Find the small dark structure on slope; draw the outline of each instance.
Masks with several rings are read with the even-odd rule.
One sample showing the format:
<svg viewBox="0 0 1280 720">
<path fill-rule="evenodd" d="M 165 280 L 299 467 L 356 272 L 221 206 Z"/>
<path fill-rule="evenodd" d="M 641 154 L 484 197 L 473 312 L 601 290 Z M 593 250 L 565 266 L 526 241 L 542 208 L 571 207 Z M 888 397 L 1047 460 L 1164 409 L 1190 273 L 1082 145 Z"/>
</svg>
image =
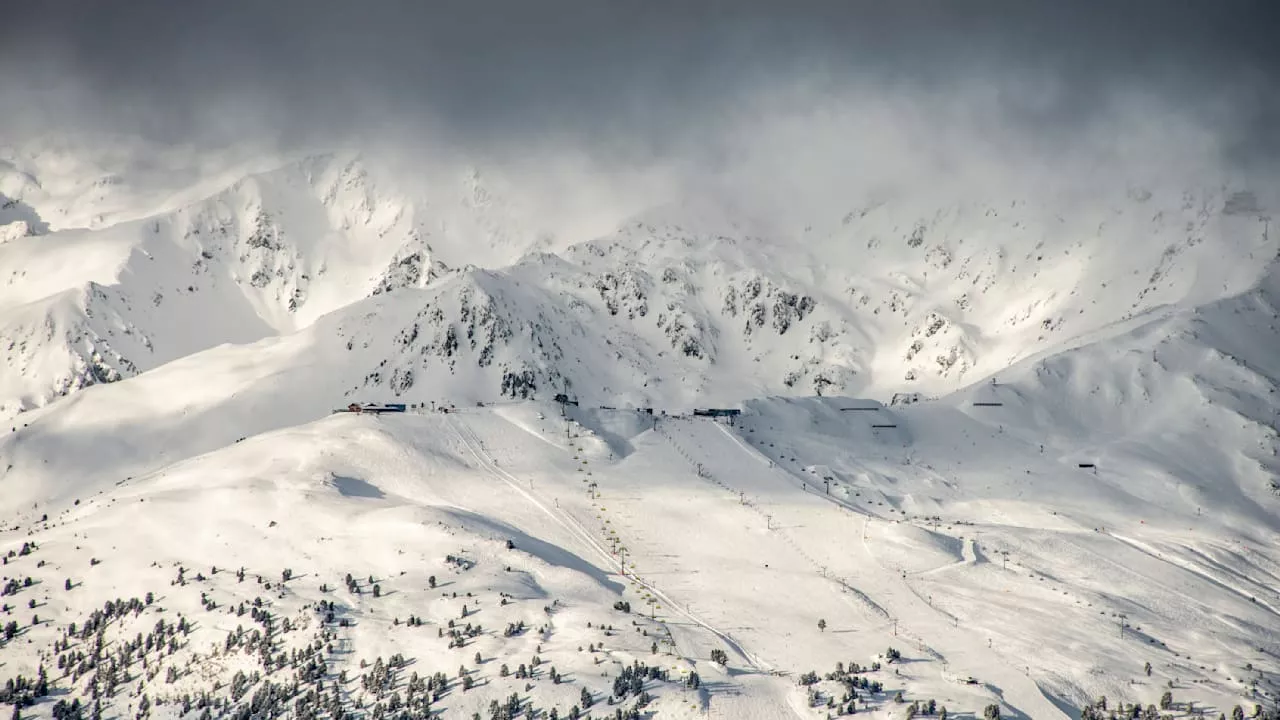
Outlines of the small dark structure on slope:
<svg viewBox="0 0 1280 720">
<path fill-rule="evenodd" d="M 716 418 L 721 417 L 735 418 L 741 414 L 740 409 L 729 409 L 708 408 L 704 409 L 696 409 L 692 412 L 695 416 Z"/>
<path fill-rule="evenodd" d="M 387 403 L 383 404 L 373 403 L 351 403 L 346 408 L 333 410 L 333 414 L 347 412 L 358 414 L 363 414 L 402 413 L 406 411 L 407 405 L 400 403 Z"/>
</svg>

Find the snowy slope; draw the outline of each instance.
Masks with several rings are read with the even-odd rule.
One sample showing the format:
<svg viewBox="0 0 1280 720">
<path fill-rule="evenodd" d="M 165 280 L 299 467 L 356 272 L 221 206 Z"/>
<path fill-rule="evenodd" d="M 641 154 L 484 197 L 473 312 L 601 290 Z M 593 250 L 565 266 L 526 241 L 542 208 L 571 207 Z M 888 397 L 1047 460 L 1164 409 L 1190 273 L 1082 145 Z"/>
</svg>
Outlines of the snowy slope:
<svg viewBox="0 0 1280 720">
<path fill-rule="evenodd" d="M 427 712 L 411 672 L 429 679 L 445 717 L 469 717 L 510 699 L 565 715 L 588 691 L 596 716 L 637 708 L 635 685 L 606 701 L 623 669 L 645 663 L 641 685 L 653 717 L 821 717 L 853 703 L 872 717 L 904 717 L 911 702 L 934 699 L 964 717 L 995 703 L 1014 718 L 1075 717 L 1099 696 L 1147 707 L 1171 690 L 1177 718 L 1274 704 L 1280 675 L 1280 532 L 1274 342 L 1280 283 L 1265 191 L 1232 186 L 1119 188 L 976 201 L 922 196 L 850 199 L 850 208 L 791 225 L 715 198 L 685 198 L 616 220 L 617 231 L 600 237 L 554 238 L 498 172 L 481 169 L 416 186 L 359 153 L 205 159 L 88 155 L 54 146 L 7 152 L 0 174 L 0 335 L 6 362 L 0 368 L 0 550 L 19 585 L 0 613 L 17 634 L 0 646 L 3 673 L 31 678 L 43 664 L 56 691 L 21 715 L 52 716 L 55 699 L 101 700 L 105 717 L 198 713 L 225 714 L 247 703 L 373 718 Z M 413 404 L 405 416 L 329 416 L 353 400 Z M 743 408 L 734 427 L 687 414 L 706 405 Z M 158 597 L 96 619 L 108 600 Z M 562 391 L 581 401 L 564 420 L 550 398 Z M 191 631 L 146 630 L 181 611 Z M 464 601 L 483 627 L 462 639 Z M 100 652 L 84 622 L 104 627 Z M 396 653 L 390 687 L 375 688 Z"/>
<path fill-rule="evenodd" d="M 239 178 L 206 197 L 145 217 L 109 224 L 97 229 L 57 228 L 51 234 L 28 236 L 29 223 L 13 219 L 14 238 L 0 246 L 0 266 L 7 270 L 0 301 L 0 315 L 10 352 L 1 383 L 0 412 L 8 416 L 93 384 L 129 376 L 224 343 L 243 343 L 304 328 L 320 317 L 366 297 L 404 287 L 423 287 L 473 255 L 464 251 L 478 241 L 496 237 L 492 261 L 501 262 L 504 243 L 514 243 L 500 207 L 474 173 L 458 180 L 459 204 L 423 218 L 428 201 L 382 190 L 358 158 L 350 155 L 314 156 Z M 507 250 L 508 255 L 523 252 L 522 246 Z"/>
<path fill-rule="evenodd" d="M 13 571 L 42 581 L 16 598 L 37 597 L 36 614 L 69 619 L 112 598 L 157 593 L 159 604 L 197 620 L 190 644 L 170 662 L 180 675 L 175 688 L 157 685 L 153 697 L 175 698 L 252 661 L 200 657 L 242 623 L 224 610 L 263 595 L 275 619 L 307 617 L 307 603 L 336 598 L 355 629 L 332 627 L 353 652 L 325 655 L 328 672 L 357 676 L 358 660 L 404 654 L 420 674 L 474 666 L 473 653 L 496 659 L 475 669 L 483 690 L 447 693 L 448 717 L 516 692 L 541 707 L 576 704 L 581 688 L 607 693 L 578 646 L 604 640 L 603 671 L 612 677 L 634 658 L 704 680 L 702 694 L 672 680 L 648 683 L 659 716 L 818 717 L 798 676 L 842 665 L 884 663 L 856 704 L 880 717 L 898 716 L 895 694 L 972 713 L 994 702 L 1016 717 L 1057 717 L 1101 694 L 1126 703 L 1155 704 L 1168 678 L 1178 700 L 1216 709 L 1275 693 L 1280 523 L 1245 524 L 1228 515 L 1230 503 L 1199 516 L 1189 507 L 1152 508 L 1131 485 L 1145 459 L 1138 453 L 1116 453 L 1096 476 L 956 410 L 932 404 L 854 413 L 840 408 L 873 406 L 863 399 L 754 400 L 737 429 L 703 419 L 652 417 L 628 410 L 575 409 L 567 427 L 550 404 L 522 403 L 443 414 L 367 417 L 342 416 L 254 437 L 187 461 L 153 461 L 153 470 L 22 512 L 8 543 L 38 542 L 36 555 L 11 559 Z M 485 630 L 448 654 L 437 632 L 455 611 L 451 585 L 431 592 L 425 578 L 465 569 L 457 589 Z M 516 686 L 495 673 L 499 662 L 514 666 L 535 653 L 570 677 L 571 693 L 543 680 Z M 533 649 L 496 631 L 520 619 L 541 628 L 551 602 L 551 624 Z M 609 609 L 620 600 L 648 619 L 620 635 L 583 633 L 587 621 L 627 628 L 633 619 Z M 385 600 L 338 590 L 345 572 L 374 577 Z M 99 465 L 120 462 L 109 449 L 127 427 L 100 437 Z M 22 624 L 27 640 L 53 642 L 53 627 Z M 242 565 L 276 589 L 225 578 Z M 187 567 L 189 590 L 164 586 L 178 566 Z M 826 679 L 813 688 L 839 700 L 844 686 Z M 71 402 L 149 379 L 150 375 L 82 394 Z M 713 648 L 728 652 L 728 676 L 710 660 Z M 137 696 L 122 692 L 112 707 L 136 709 Z M 426 628 L 396 629 L 411 614 L 426 620 Z M 888 646 L 902 652 L 902 663 L 886 664 Z M 74 587 L 66 597 L 55 587 L 65 575 Z M 291 676 L 286 669 L 264 674 L 274 683 Z M 191 580 L 206 564 L 222 572 Z M 204 611 L 194 598 L 205 595 L 216 607 Z M 353 680 L 339 688 L 359 702 Z M 284 567 L 295 579 L 274 586 Z M 451 569 L 444 555 L 468 558 Z M 873 428 L 890 422 L 908 433 Z"/>
</svg>

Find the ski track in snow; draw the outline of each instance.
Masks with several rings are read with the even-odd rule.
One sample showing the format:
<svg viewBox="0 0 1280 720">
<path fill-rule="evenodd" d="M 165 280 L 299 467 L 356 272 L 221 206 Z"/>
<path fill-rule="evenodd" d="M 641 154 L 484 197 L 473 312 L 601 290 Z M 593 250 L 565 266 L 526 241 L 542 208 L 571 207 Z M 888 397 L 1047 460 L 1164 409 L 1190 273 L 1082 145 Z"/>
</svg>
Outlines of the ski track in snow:
<svg viewBox="0 0 1280 720">
<path fill-rule="evenodd" d="M 650 582 L 635 574 L 628 575 L 621 563 L 611 552 L 596 540 L 585 526 L 565 510 L 558 507 L 559 514 L 521 485 L 519 479 L 501 467 L 483 450 L 483 443 L 466 424 L 460 413 L 448 413 L 450 426 L 468 452 L 487 473 L 500 480 L 547 516 L 572 533 L 589 549 L 608 564 L 618 563 L 619 571 L 623 576 L 647 590 L 689 621 L 716 637 L 746 662 L 753 672 L 768 677 L 775 672 L 771 665 L 744 647 L 734 637 L 705 621 Z M 757 705 L 763 702 L 766 706 L 773 702 L 758 697 L 749 701 L 749 705 Z M 796 710 L 788 702 L 786 707 Z M 717 704 L 712 702 L 711 707 L 716 708 Z M 785 689 L 780 691 L 789 696 Z M 797 713 L 798 718 L 805 715 Z M 771 717 L 766 714 L 759 717 Z"/>
<path fill-rule="evenodd" d="M 874 586 L 878 598 L 872 601 L 876 608 L 893 607 L 892 621 L 897 619 L 897 633 L 910 638 L 918 649 L 930 653 L 950 666 L 965 669 L 970 676 L 989 678 L 1009 706 L 1026 718 L 1066 718 L 1061 709 L 1044 695 L 1038 684 L 1006 662 L 991 664 L 991 656 L 1000 657 L 999 653 L 974 653 L 971 648 L 981 644 L 951 624 L 957 619 L 926 603 L 901 575 L 882 566 L 866 543 L 866 531 L 873 518 L 860 512 L 862 519 L 859 548 L 865 561 L 859 567 L 875 567 L 881 569 L 881 577 L 865 586 Z M 744 455 L 758 457 L 758 453 L 738 441 L 729 430 L 717 423 L 710 423 Z M 805 553 L 795 541 L 783 532 L 779 535 L 812 564 L 820 568 L 825 567 Z M 851 509 L 839 500 L 821 493 L 811 493 L 806 490 L 805 496 L 819 497 L 833 503 L 847 514 Z M 765 472 L 791 474 L 766 461 Z M 903 594 L 890 589 L 893 584 L 901 585 L 907 592 Z M 722 465 L 726 460 L 725 455 L 712 453 Z M 797 474 L 796 478 L 806 489 L 809 483 Z M 733 478 L 742 476 L 728 471 L 724 476 Z M 716 481 L 718 485 L 732 491 L 729 485 Z M 853 585 L 859 583 L 840 580 L 841 584 Z M 670 432 L 664 435 L 675 444 Z M 952 622 L 938 622 L 940 616 Z"/>
<path fill-rule="evenodd" d="M 1107 535 L 1153 558 L 1175 566 L 1202 579 L 1207 582 L 1237 595 L 1267 609 L 1278 618 L 1276 623 L 1280 623 L 1280 610 L 1265 599 L 1260 599 L 1255 595 L 1215 577 L 1197 566 L 1176 556 L 1160 552 L 1144 542 L 1109 531 Z M 1196 602 L 1207 609 L 1204 603 L 1190 596 L 1185 596 L 1189 602 Z"/>
</svg>

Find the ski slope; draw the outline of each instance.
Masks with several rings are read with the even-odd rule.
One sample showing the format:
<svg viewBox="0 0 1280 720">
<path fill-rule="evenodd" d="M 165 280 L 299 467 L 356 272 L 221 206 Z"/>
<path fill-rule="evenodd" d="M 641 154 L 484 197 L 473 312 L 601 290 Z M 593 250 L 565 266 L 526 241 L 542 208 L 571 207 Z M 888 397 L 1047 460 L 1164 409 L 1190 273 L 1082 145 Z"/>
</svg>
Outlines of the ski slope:
<svg viewBox="0 0 1280 720">
<path fill-rule="evenodd" d="M 485 716 L 494 700 L 546 712 L 686 718 L 823 718 L 854 705 L 861 716 L 897 719 L 932 698 L 953 716 L 1072 717 L 1099 698 L 1149 707 L 1170 691 L 1174 718 L 1275 707 L 1280 673 L 1280 435 L 1275 431 L 1280 250 L 1268 224 L 1276 193 L 1232 181 L 1134 187 L 1122 179 L 1010 198 L 910 195 L 855 199 L 806 219 L 765 217 L 721 197 L 646 198 L 552 224 L 500 168 L 479 167 L 414 183 L 359 151 L 276 154 L 239 151 L 202 159 L 123 146 L 116 157 L 65 149 L 4 147 L 0 165 L 0 418 L 0 554 L 4 554 L 0 681 L 46 672 L 50 693 L 19 700 L 21 718 L 54 718 L 56 701 L 102 702 L 101 717 L 223 718 L 255 706 L 324 720 Z M 330 414 L 354 402 L 403 402 L 411 412 L 378 416 Z M 691 414 L 706 407 L 741 409 L 732 425 Z"/>
<path fill-rule="evenodd" d="M 767 516 L 769 524 L 779 523 L 777 533 L 811 566 L 823 575 L 830 575 L 838 590 L 846 586 L 856 587 L 876 608 L 887 609 L 879 624 L 882 631 L 886 621 L 894 629 L 891 638 L 880 638 L 892 645 L 892 637 L 905 637 L 930 659 L 942 663 L 953 673 L 971 677 L 990 676 L 1006 702 L 1029 718 L 1067 717 L 1043 695 L 1037 686 L 996 653 L 979 650 L 983 639 L 952 625 L 953 618 L 929 605 L 895 568 L 877 557 L 868 539 L 872 517 L 811 488 L 809 480 L 801 478 L 799 483 L 775 464 L 762 466 L 753 452 L 740 446 L 720 424 L 693 421 L 679 424 L 670 437 L 678 436 L 682 444 L 697 448 L 688 455 L 710 472 L 725 489 L 752 498 L 752 508 Z M 923 540 L 941 543 L 930 536 Z"/>
<path fill-rule="evenodd" d="M 6 543 L 38 539 L 43 573 L 66 574 L 82 584 L 56 612 L 71 617 L 107 597 L 142 592 L 180 566 L 246 567 L 268 579 L 276 572 L 262 566 L 260 543 L 272 546 L 271 564 L 295 569 L 272 608 L 301 614 L 352 566 L 383 584 L 384 598 L 354 597 L 344 610 L 357 621 L 332 669 L 395 652 L 426 652 L 429 646 L 386 625 L 422 608 L 429 621 L 442 625 L 452 601 L 425 588 L 424 574 L 442 574 L 440 557 L 462 547 L 478 574 L 459 578 L 483 613 L 495 590 L 513 600 L 494 609 L 505 624 L 515 611 L 536 622 L 532 604 L 556 603 L 539 652 L 558 668 L 580 667 L 581 628 L 561 623 L 559 615 L 609 617 L 614 599 L 626 599 L 646 633 L 609 649 L 607 663 L 652 658 L 647 640 L 662 639 L 657 659 L 670 671 L 701 676 L 698 692 L 673 682 L 652 687 L 667 717 L 817 717 L 797 679 L 808 671 L 828 672 L 837 662 L 869 665 L 894 646 L 904 659 L 875 673 L 884 691 L 862 696 L 870 716 L 894 717 L 899 690 L 908 700 L 933 698 L 955 711 L 999 703 L 1010 717 L 1067 717 L 1096 693 L 1149 704 L 1166 676 L 1201 707 L 1232 703 L 1241 656 L 1271 679 L 1278 646 L 1275 547 L 1180 541 L 1139 520 L 1097 531 L 1043 510 L 1018 521 L 971 521 L 972 502 L 937 494 L 927 516 L 909 509 L 947 484 L 924 439 L 932 408 L 882 409 L 905 432 L 877 441 L 865 415 L 837 410 L 863 401 L 833 399 L 756 401 L 732 428 L 702 417 L 650 417 L 633 410 L 574 408 L 564 420 L 550 404 L 518 403 L 421 415 L 338 416 L 252 438 L 120 483 L 52 513 L 47 523 L 25 510 Z M 467 665 L 474 648 L 504 658 L 508 643 L 487 634 L 462 650 L 429 650 L 437 666 Z M 207 592 L 229 604 L 244 592 L 212 577 Z M 200 630 L 211 641 L 234 627 L 218 621 Z M 1135 657 L 1155 666 L 1151 680 L 1131 665 Z M 85 542 L 106 560 L 86 568 Z M 530 701 L 549 702 L 565 693 L 534 691 Z M 710 661 L 713 648 L 729 652 L 726 667 Z M 49 577 L 46 603 L 63 604 Z M 37 625 L 26 632 L 32 641 L 50 636 Z M 474 707 L 464 692 L 448 708 Z M 820 680 L 817 689 L 838 694 L 840 686 Z M 1115 614 L 1126 613 L 1128 627 L 1119 634 Z M 831 494 L 813 467 L 827 468 Z M 13 655 L 28 671 L 36 656 Z M 199 618 L 188 597 L 180 605 Z"/>
</svg>

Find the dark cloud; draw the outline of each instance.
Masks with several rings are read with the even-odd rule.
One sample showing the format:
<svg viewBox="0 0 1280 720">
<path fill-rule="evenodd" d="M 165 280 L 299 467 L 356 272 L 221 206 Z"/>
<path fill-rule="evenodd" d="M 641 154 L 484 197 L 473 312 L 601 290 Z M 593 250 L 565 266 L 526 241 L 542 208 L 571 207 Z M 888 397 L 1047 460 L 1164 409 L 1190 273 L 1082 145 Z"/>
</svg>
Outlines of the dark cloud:
<svg viewBox="0 0 1280 720">
<path fill-rule="evenodd" d="M 1273 130 L 1280 115 L 1280 46 L 1272 36 L 1280 21 L 1276 2 L 1170 0 L 947 2 L 775 2 L 771 0 L 675 1 L 335 2 L 331 0 L 187 2 L 160 0 L 53 2 L 7 3 L 0 29 L 0 88 L 21 87 L 21 111 L 31 124 L 105 125 L 171 139 L 252 131 L 303 136 L 387 128 L 409 133 L 418 126 L 461 146 L 513 145 L 540 141 L 585 144 L 622 152 L 670 154 L 715 146 L 724 124 L 826 102 L 858 103 L 883 93 L 919 98 L 922 103 L 968 102 L 984 118 L 1063 142 L 1139 97 L 1153 113 L 1176 113 L 1213 130 L 1233 159 L 1279 155 Z"/>
</svg>

